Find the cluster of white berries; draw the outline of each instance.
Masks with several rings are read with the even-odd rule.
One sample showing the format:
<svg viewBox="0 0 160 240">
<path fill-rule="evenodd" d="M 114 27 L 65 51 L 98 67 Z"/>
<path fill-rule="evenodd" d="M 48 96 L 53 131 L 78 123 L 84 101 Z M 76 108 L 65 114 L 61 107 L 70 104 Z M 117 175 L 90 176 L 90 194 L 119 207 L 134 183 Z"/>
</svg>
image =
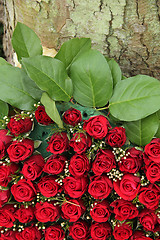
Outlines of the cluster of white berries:
<svg viewBox="0 0 160 240">
<path fill-rule="evenodd" d="M 113 148 L 112 154 L 113 153 L 117 162 L 120 162 L 122 158 L 125 159 L 126 159 L 126 157 L 130 155 L 130 152 L 127 152 L 127 153 L 121 148 Z"/>
<path fill-rule="evenodd" d="M 146 180 L 144 176 L 142 176 L 141 179 L 141 186 L 145 186 L 149 184 L 149 180 Z"/>
<path fill-rule="evenodd" d="M 35 102 L 34 107 L 38 108 L 36 107 L 40 106 L 41 103 L 39 102 L 36 104 Z"/>
<path fill-rule="evenodd" d="M 91 212 L 93 209 L 97 204 L 97 202 L 95 202 L 91 204 L 90 208 Z"/>
<path fill-rule="evenodd" d="M 117 182 L 118 179 L 121 180 L 123 175 L 124 174 L 115 168 L 114 168 L 109 172 L 107 173 L 108 177 L 114 181 Z"/>
<path fill-rule="evenodd" d="M 55 182 L 59 183 L 57 184 L 63 185 L 63 182 L 64 176 L 60 176 L 60 178 L 56 179 Z"/>
<path fill-rule="evenodd" d="M 4 167 L 5 165 L 10 163 L 10 159 L 8 158 L 6 158 L 2 161 L 0 161 L 0 165 L 1 163 Z"/>
<path fill-rule="evenodd" d="M 3 118 L 4 122 L 2 125 L 2 127 L 3 127 L 9 123 L 9 120 L 8 116 L 4 116 Z"/>
<path fill-rule="evenodd" d="M 158 210 L 157 215 L 158 218 L 160 218 L 160 210 Z"/>
<path fill-rule="evenodd" d="M 65 161 L 65 166 L 64 173 L 65 171 L 65 176 L 69 176 L 70 175 L 68 167 L 68 161 Z M 61 184 L 60 183 L 60 185 L 61 185 Z"/>
</svg>

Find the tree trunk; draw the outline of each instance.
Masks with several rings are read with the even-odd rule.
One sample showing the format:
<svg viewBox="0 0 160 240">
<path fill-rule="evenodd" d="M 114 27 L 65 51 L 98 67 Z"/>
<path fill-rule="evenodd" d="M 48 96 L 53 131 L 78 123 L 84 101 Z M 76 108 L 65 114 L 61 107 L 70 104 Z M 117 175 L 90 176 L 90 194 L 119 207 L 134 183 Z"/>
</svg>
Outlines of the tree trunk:
<svg viewBox="0 0 160 240">
<path fill-rule="evenodd" d="M 5 29 L 4 48 L 7 57 L 11 62 L 13 53 L 11 49 L 10 39 L 14 28 L 17 21 L 21 22 L 29 26 L 37 33 L 41 40 L 43 45 L 48 48 L 54 48 L 58 49 L 62 43 L 68 39 L 75 37 L 89 37 L 92 39 L 93 47 L 99 50 L 108 57 L 114 58 L 120 65 L 125 76 L 132 76 L 138 74 L 146 74 L 160 79 L 160 47 L 159 43 L 160 35 L 160 0 L 4 0 L 5 10 Z"/>
</svg>

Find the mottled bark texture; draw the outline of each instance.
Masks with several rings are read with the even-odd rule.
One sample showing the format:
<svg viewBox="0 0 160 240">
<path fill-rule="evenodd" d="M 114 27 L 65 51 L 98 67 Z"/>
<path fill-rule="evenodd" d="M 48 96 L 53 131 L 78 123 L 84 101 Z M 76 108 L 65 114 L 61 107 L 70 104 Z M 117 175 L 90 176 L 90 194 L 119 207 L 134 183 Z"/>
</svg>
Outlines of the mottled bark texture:
<svg viewBox="0 0 160 240">
<path fill-rule="evenodd" d="M 4 39 L 5 50 L 7 57 L 11 61 L 12 52 L 10 46 L 10 37 L 17 21 L 24 23 L 33 29 L 40 37 L 43 45 L 49 48 L 54 48 L 58 49 L 65 40 L 75 37 L 89 37 L 92 39 L 93 47 L 99 50 L 107 56 L 115 58 L 119 63 L 125 76 L 132 76 L 140 73 L 156 77 L 160 80 L 160 47 L 159 43 L 160 37 L 160 0 L 35 0 L 4 0 L 5 10 L 5 41 Z"/>
</svg>

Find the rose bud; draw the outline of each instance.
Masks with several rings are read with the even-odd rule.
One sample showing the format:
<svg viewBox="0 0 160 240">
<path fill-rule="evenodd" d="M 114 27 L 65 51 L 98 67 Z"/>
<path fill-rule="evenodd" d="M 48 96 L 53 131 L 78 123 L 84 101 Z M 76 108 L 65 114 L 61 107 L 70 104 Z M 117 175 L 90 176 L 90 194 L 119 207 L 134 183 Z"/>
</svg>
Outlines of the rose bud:
<svg viewBox="0 0 160 240">
<path fill-rule="evenodd" d="M 144 228 L 144 230 L 149 231 L 154 231 L 155 227 L 157 223 L 157 217 L 154 211 L 152 210 L 147 209 L 143 209 L 139 215 L 138 218 L 139 216 L 139 220 L 142 225 Z"/>
<path fill-rule="evenodd" d="M 49 202 L 51 203 L 45 202 L 39 202 L 41 203 L 36 203 L 35 208 L 35 215 L 36 219 L 40 222 L 53 222 L 58 220 L 60 216 L 60 211 L 59 207 L 54 205 L 54 202 Z"/>
<path fill-rule="evenodd" d="M 31 156 L 33 152 L 34 148 L 34 142 L 32 140 L 28 139 L 24 139 L 20 142 L 21 141 L 13 141 L 13 143 L 11 144 L 7 150 L 9 157 L 11 162 L 17 162 L 22 161 Z"/>
<path fill-rule="evenodd" d="M 148 180 L 152 183 L 157 182 L 155 181 L 160 181 L 160 163 L 151 162 L 150 165 L 146 165 L 145 168 L 146 166 L 146 176 Z"/>
<path fill-rule="evenodd" d="M 12 204 L 7 204 L 9 205 L 6 205 L 0 208 L 0 226 L 2 227 L 11 228 L 13 226 L 15 219 L 13 209 L 14 209 Z"/>
<path fill-rule="evenodd" d="M 91 226 L 91 236 L 93 240 L 104 240 L 108 239 L 111 235 L 111 231 L 112 231 L 110 224 L 108 222 L 102 223 L 96 223 L 98 222 L 94 223 Z"/>
<path fill-rule="evenodd" d="M 23 231 L 21 232 L 17 232 L 16 235 L 16 240 L 41 240 L 42 238 L 42 234 L 38 229 L 36 226 L 30 225 L 32 226 L 25 227 Z"/>
<path fill-rule="evenodd" d="M 66 220 L 69 220 L 69 222 L 74 222 L 78 220 L 86 210 L 86 206 L 85 208 L 84 204 L 82 200 L 71 199 L 67 199 L 67 201 L 62 203 L 61 209 L 62 213 L 62 218 Z"/>
<path fill-rule="evenodd" d="M 135 233 L 128 239 L 131 240 L 152 240 L 152 238 L 148 237 L 146 237 L 144 232 L 142 231 L 135 231 Z"/>
<path fill-rule="evenodd" d="M 72 226 L 69 226 L 69 236 L 70 236 L 75 240 L 87 240 L 89 237 L 89 227 L 86 221 L 80 220 L 81 221 L 74 222 Z"/>
<path fill-rule="evenodd" d="M 106 137 L 105 142 L 112 147 L 121 147 L 125 144 L 126 140 L 125 128 L 121 127 L 114 127 L 114 128 L 110 130 Z"/>
<path fill-rule="evenodd" d="M 120 171 L 124 172 L 125 173 L 134 173 L 138 172 L 142 165 L 143 164 L 142 151 L 138 150 L 134 148 L 133 148 L 126 150 L 126 154 L 130 154 L 129 155 L 122 158 L 120 162 L 118 162 L 118 164 Z"/>
<path fill-rule="evenodd" d="M 13 184 L 11 188 L 11 192 L 17 202 L 28 202 L 34 199 L 37 193 L 37 192 L 34 186 L 30 180 L 20 179 L 22 180 L 20 180 L 15 184 Z"/>
<path fill-rule="evenodd" d="M 45 240 L 54 240 L 52 239 L 59 240 L 63 240 L 65 238 L 65 234 L 64 231 L 60 225 L 54 224 L 56 225 L 52 225 L 48 227 L 47 228 L 45 231 Z"/>
<path fill-rule="evenodd" d="M 61 192 L 62 190 L 62 186 L 61 188 L 60 184 L 55 181 L 57 179 L 54 176 L 50 175 L 46 176 L 45 176 L 41 178 L 37 185 L 42 195 L 49 198 L 50 197 L 54 197 L 56 194 Z"/>
<path fill-rule="evenodd" d="M 19 168 L 17 164 L 13 163 L 9 164 L 11 165 L 0 165 L 0 186 L 5 187 L 7 187 L 9 182 L 12 180 L 12 176 L 10 175 L 14 174 L 15 174 L 15 173 L 18 169 Z"/>
<path fill-rule="evenodd" d="M 74 133 L 73 136 L 74 137 L 70 140 L 69 145 L 73 148 L 76 153 L 80 154 L 84 152 L 91 146 L 92 142 L 91 138 L 88 134 L 80 133 Z"/>
<path fill-rule="evenodd" d="M 38 123 L 45 125 L 48 125 L 54 123 L 54 122 L 47 114 L 45 110 L 45 107 L 43 106 L 38 106 L 38 107 L 35 112 L 35 117 Z"/>
<path fill-rule="evenodd" d="M 10 189 L 6 190 L 0 190 L 0 207 L 3 207 L 1 206 L 8 202 L 9 199 L 11 194 L 10 191 Z"/>
<path fill-rule="evenodd" d="M 43 170 L 43 168 L 45 164 L 44 158 L 39 154 L 37 154 L 32 156 L 24 162 L 22 170 L 22 173 L 26 179 L 28 179 L 32 181 L 39 177 L 40 177 L 41 174 Z"/>
<path fill-rule="evenodd" d="M 72 108 L 68 109 L 68 110 L 64 112 L 63 117 L 64 124 L 65 123 L 69 125 L 74 126 L 75 126 L 82 121 L 82 116 L 80 111 L 74 108 Z"/>
<path fill-rule="evenodd" d="M 93 208 L 90 209 L 90 214 L 93 220 L 97 222 L 106 222 L 109 218 L 111 214 L 111 209 L 108 202 L 105 200 L 104 200 L 100 202 L 96 202 L 92 205 L 94 205 Z"/>
<path fill-rule="evenodd" d="M 115 219 L 119 219 L 117 220 L 122 221 L 129 219 L 133 219 L 137 217 L 139 213 L 137 207 L 131 202 L 127 201 L 123 199 L 118 199 L 116 200 L 109 205 L 114 208 L 113 212 L 115 215 Z"/>
<path fill-rule="evenodd" d="M 83 129 L 91 136 L 95 138 L 96 139 L 102 139 L 106 136 L 108 132 L 108 128 L 110 128 L 111 127 L 108 120 L 107 119 L 107 118 L 102 115 L 100 115 L 92 117 L 88 120 L 84 121 Z"/>
<path fill-rule="evenodd" d="M 146 164 L 148 165 L 149 162 L 152 161 L 156 163 L 160 163 L 160 138 L 154 138 L 150 143 L 145 146 L 144 153 L 144 159 Z"/>
<path fill-rule="evenodd" d="M 132 228 L 129 224 L 125 223 L 123 223 L 121 224 L 119 226 L 119 224 L 115 226 L 113 233 L 114 238 L 117 240 L 127 240 L 131 235 L 132 237 Z"/>
<path fill-rule="evenodd" d="M 12 136 L 8 135 L 7 136 L 8 130 L 4 129 L 1 129 L 0 132 L 0 159 L 2 159 L 5 155 L 6 154 L 6 150 L 11 143 L 12 139 Z"/>
<path fill-rule="evenodd" d="M 146 208 L 154 210 L 158 208 L 159 203 L 160 199 L 160 187 L 157 185 L 149 184 L 151 185 L 145 186 L 147 187 L 142 187 L 139 192 L 139 202 L 141 202 Z"/>
<path fill-rule="evenodd" d="M 131 201 L 132 200 L 136 197 L 139 191 L 140 187 L 140 178 L 131 174 L 125 174 L 122 178 L 122 180 L 117 180 L 117 182 L 113 181 L 115 182 L 113 183 L 114 189 L 119 196 L 125 200 Z"/>
<path fill-rule="evenodd" d="M 96 175 L 100 175 L 104 173 L 111 172 L 109 171 L 113 170 L 111 169 L 116 167 L 115 158 L 115 157 L 111 150 L 105 149 L 104 150 L 100 149 L 97 154 L 95 159 L 92 165 L 92 170 Z"/>
<path fill-rule="evenodd" d="M 31 222 L 34 218 L 34 208 L 32 206 L 28 206 L 28 208 L 25 208 L 22 204 L 19 209 L 15 212 L 14 216 L 17 220 L 18 218 L 18 221 L 22 223 L 26 223 Z"/>
<path fill-rule="evenodd" d="M 80 177 L 86 175 L 87 175 L 87 174 L 90 169 L 90 165 L 89 160 L 85 154 L 75 154 L 75 156 L 74 154 L 70 160 L 69 169 L 69 170 L 71 174 L 75 177 Z"/>
<path fill-rule="evenodd" d="M 11 118 L 8 124 L 7 125 L 8 128 L 14 136 L 17 136 L 23 133 L 25 133 L 29 132 L 32 128 L 32 124 L 33 124 L 30 118 L 28 117 L 27 117 L 23 119 L 22 120 L 22 116 L 20 115 L 15 116 L 11 117 Z"/>
<path fill-rule="evenodd" d="M 88 189 L 89 194 L 96 199 L 100 199 L 107 198 L 108 196 L 111 192 L 113 188 L 113 185 L 111 180 L 105 175 L 100 175 L 102 176 L 94 176 L 90 178 L 91 182 Z"/>
<path fill-rule="evenodd" d="M 79 198 L 87 191 L 88 185 L 88 178 L 86 177 L 76 178 L 69 176 L 70 177 L 65 177 L 63 180 L 64 187 L 63 185 L 66 194 L 67 194 L 72 198 Z"/>
<path fill-rule="evenodd" d="M 50 156 L 45 164 L 44 169 L 43 167 L 43 171 L 49 174 L 56 175 L 60 173 L 64 170 L 65 165 L 65 161 L 67 161 L 67 158 L 65 156 L 61 155 L 54 155 Z"/>
<path fill-rule="evenodd" d="M 48 145 L 49 145 L 46 150 L 49 152 L 53 153 L 54 154 L 60 154 L 68 150 L 69 145 L 69 141 L 66 133 L 64 132 L 60 132 L 62 133 L 54 133 L 51 137 L 50 142 L 49 140 Z"/>
</svg>

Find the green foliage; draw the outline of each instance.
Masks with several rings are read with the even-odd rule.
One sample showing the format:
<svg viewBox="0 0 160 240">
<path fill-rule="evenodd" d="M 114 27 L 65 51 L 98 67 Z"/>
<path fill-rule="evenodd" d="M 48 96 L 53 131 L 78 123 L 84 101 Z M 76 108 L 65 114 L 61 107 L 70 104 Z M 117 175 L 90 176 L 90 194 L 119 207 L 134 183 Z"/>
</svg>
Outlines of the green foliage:
<svg viewBox="0 0 160 240">
<path fill-rule="evenodd" d="M 64 64 L 60 61 L 56 59 L 50 57 L 44 56 L 35 56 L 37 57 L 27 58 L 23 59 L 22 62 L 23 65 L 30 78 L 33 80 L 40 89 L 48 93 L 48 94 L 53 100 L 58 101 L 69 101 L 72 95 L 72 82 L 70 78 L 68 77 Z"/>
<path fill-rule="evenodd" d="M 0 66 L 9 65 L 11 66 L 12 65 L 8 63 L 4 58 L 0 57 Z"/>
<path fill-rule="evenodd" d="M 0 101 L 0 118 L 1 120 L 4 116 L 8 116 L 8 114 L 9 108 L 7 103 L 1 100 Z"/>
<path fill-rule="evenodd" d="M 70 69 L 70 76 L 73 82 L 73 96 L 77 102 L 85 106 L 97 107 L 101 107 L 105 105 L 106 105 L 112 94 L 112 88 L 113 86 L 111 73 L 107 62 L 102 54 L 96 50 L 90 50 L 88 51 L 87 51 L 76 60 L 72 65 Z"/>
<path fill-rule="evenodd" d="M 54 101 L 49 97 L 47 93 L 44 92 L 42 95 L 41 102 L 45 107 L 45 110 L 49 117 L 61 128 L 63 128 L 63 123 L 61 119 L 58 111 L 56 107 L 55 101 Z"/>
<path fill-rule="evenodd" d="M 113 80 L 113 86 L 114 88 L 116 84 L 122 80 L 122 73 L 120 68 L 117 62 L 113 59 L 112 59 L 108 61 L 108 64 L 110 68 Z"/>
<path fill-rule="evenodd" d="M 18 22 L 13 33 L 12 40 L 12 45 L 14 49 L 17 54 L 19 62 L 24 56 L 26 58 L 34 56 L 41 55 L 42 53 L 42 49 L 41 42 L 37 35 L 36 35 L 34 31 L 25 25 L 19 22 Z"/>
<path fill-rule="evenodd" d="M 110 111 L 113 116 L 121 120 L 128 121 L 132 121 L 141 119 L 146 117 L 159 110 L 160 108 L 160 82 L 156 79 L 148 76 L 142 75 L 137 75 L 137 76 L 126 79 L 116 84 L 115 90 L 112 97 L 110 101 Z"/>
<path fill-rule="evenodd" d="M 124 126 L 126 130 L 126 134 L 129 139 L 131 142 L 136 144 L 139 146 L 144 146 L 150 142 L 156 133 L 158 129 L 159 124 L 159 120 L 156 113 L 153 114 L 143 119 L 137 120 L 138 121 L 126 122 L 124 125 Z"/>
<path fill-rule="evenodd" d="M 160 110 L 156 113 L 159 121 L 159 124 L 158 129 L 155 135 L 155 137 L 156 137 L 160 138 Z"/>
</svg>

